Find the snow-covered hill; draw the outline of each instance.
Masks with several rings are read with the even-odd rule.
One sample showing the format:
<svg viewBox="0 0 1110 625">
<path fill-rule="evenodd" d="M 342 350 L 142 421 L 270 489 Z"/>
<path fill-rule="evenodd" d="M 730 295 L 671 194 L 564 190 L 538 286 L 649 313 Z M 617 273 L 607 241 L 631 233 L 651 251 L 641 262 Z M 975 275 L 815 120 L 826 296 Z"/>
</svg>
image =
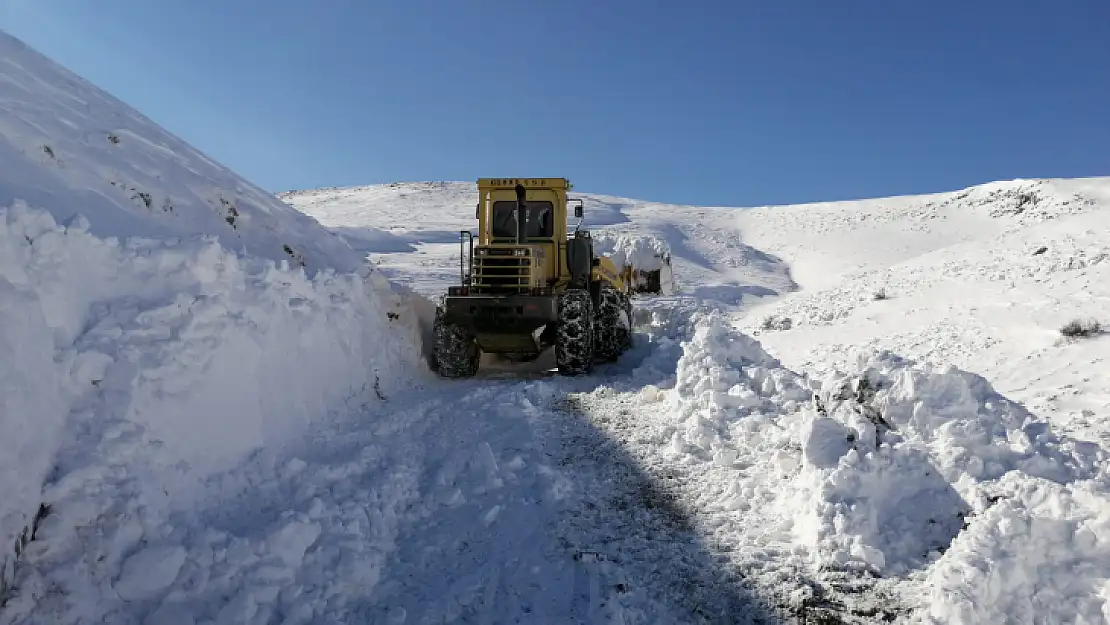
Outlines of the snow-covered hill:
<svg viewBox="0 0 1110 625">
<path fill-rule="evenodd" d="M 787 259 L 803 291 L 746 312 L 744 327 L 794 366 L 823 368 L 843 363 L 849 347 L 876 347 L 939 365 L 952 364 L 987 377 L 1006 395 L 1033 407 L 1066 431 L 1087 431 L 1086 438 L 1110 435 L 1090 413 L 1110 409 L 1110 369 L 1103 365 L 1106 347 L 1102 341 L 1061 341 L 1060 328 L 1074 319 L 1110 321 L 1110 236 L 1110 179 L 1024 180 L 984 185 L 954 193 L 843 205 L 813 205 L 745 211 L 738 222 L 748 240 Z"/>
<path fill-rule="evenodd" d="M 473 182 L 428 182 L 284 192 L 278 196 L 348 239 L 381 266 L 394 280 L 410 285 L 423 295 L 434 296 L 459 275 L 459 230 L 474 229 L 477 192 Z M 582 227 L 615 235 L 626 234 L 662 239 L 671 249 L 675 278 L 684 294 L 734 305 L 744 300 L 789 292 L 795 288 L 788 266 L 782 260 L 747 245 L 731 222 L 719 217 L 732 214 L 733 210 L 669 205 L 573 191 L 570 196 L 584 199 L 585 215 Z"/>
<path fill-rule="evenodd" d="M 59 561 L 59 571 L 87 573 L 88 589 L 114 577 L 123 556 L 157 544 L 160 519 L 209 497 L 205 480 L 262 448 L 275 450 L 298 438 L 312 422 L 411 384 L 422 368 L 405 295 L 363 265 L 362 255 L 312 220 L 215 163 L 131 109 L 7 35 L 0 32 L 0 519 L 0 604 L 9 598 L 16 556 L 42 546 L 42 563 Z M 80 593 L 80 587 L 58 581 L 48 592 Z M 19 600 L 45 600 L 42 595 L 23 594 Z"/>
</svg>

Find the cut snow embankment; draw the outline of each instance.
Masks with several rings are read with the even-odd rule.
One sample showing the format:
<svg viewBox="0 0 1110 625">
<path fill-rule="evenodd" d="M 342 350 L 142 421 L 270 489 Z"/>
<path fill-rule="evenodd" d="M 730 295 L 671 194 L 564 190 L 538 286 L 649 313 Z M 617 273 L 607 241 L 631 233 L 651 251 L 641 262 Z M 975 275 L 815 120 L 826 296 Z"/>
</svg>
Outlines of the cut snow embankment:
<svg viewBox="0 0 1110 625">
<path fill-rule="evenodd" d="M 49 213 L 17 205 L 0 211 L 0 342 L 5 356 L 0 365 L 4 409 L 0 416 L 0 531 L 6 552 L 42 501 L 52 508 L 42 530 L 60 536 L 108 522 L 104 514 L 116 509 L 115 526 L 141 509 L 146 516 L 188 504 L 203 477 L 229 467 L 260 446 L 275 448 L 297 436 L 308 423 L 358 402 L 369 401 L 405 386 L 421 366 L 410 305 L 375 274 L 319 272 L 309 279 L 301 268 L 233 255 L 210 236 L 174 241 L 100 239 L 88 233 L 85 221 L 61 227 Z M 139 534 L 120 533 L 109 540 L 138 541 Z M 10 579 L 12 562 L 7 560 L 3 578 Z"/>
<path fill-rule="evenodd" d="M 429 303 L 394 288 L 378 273 L 365 273 L 364 256 L 316 222 L 219 164 L 131 108 L 7 34 L 0 31 L 0 297 L 0 391 L 5 392 L 0 417 L 0 603 L 13 570 L 12 546 L 44 502 L 52 507 L 38 539 L 62 540 L 68 530 L 129 511 L 162 507 L 159 497 L 184 506 L 192 484 L 261 445 L 279 445 L 310 421 L 342 407 L 347 398 L 376 400 L 375 385 L 385 394 L 421 367 L 416 340 L 425 329 L 419 317 Z M 127 542 L 135 538 L 124 533 L 101 540 Z"/>
<path fill-rule="evenodd" d="M 997 394 L 984 378 L 956 369 L 932 369 L 884 352 L 861 354 L 855 372 L 833 372 L 817 383 L 784 368 L 753 339 L 734 330 L 723 317 L 713 314 L 698 318 L 678 366 L 677 383 L 669 398 L 675 421 L 671 452 L 687 462 L 709 462 L 722 484 L 702 486 L 718 492 L 712 513 L 735 516 L 731 524 L 718 524 L 718 530 L 734 535 L 723 540 L 765 546 L 768 535 L 792 542 L 783 550 L 804 554 L 818 579 L 822 571 L 854 572 L 916 584 L 914 572 L 925 568 L 922 606 L 914 606 L 939 623 L 1031 622 L 1031 618 L 1100 621 L 1110 589 L 1110 498 L 1101 468 L 1107 454 L 1098 446 L 1053 435 L 1046 422 Z"/>
</svg>

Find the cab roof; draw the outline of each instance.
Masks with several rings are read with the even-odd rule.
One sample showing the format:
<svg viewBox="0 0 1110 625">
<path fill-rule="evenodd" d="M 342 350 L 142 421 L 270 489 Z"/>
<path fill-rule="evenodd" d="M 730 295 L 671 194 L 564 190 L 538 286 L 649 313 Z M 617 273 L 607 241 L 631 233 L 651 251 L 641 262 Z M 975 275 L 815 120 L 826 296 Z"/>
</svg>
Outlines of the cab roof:
<svg viewBox="0 0 1110 625">
<path fill-rule="evenodd" d="M 478 178 L 477 182 L 479 189 L 513 189 L 519 184 L 523 186 L 527 189 L 560 189 L 567 190 L 571 186 L 568 179 L 564 178 Z"/>
</svg>

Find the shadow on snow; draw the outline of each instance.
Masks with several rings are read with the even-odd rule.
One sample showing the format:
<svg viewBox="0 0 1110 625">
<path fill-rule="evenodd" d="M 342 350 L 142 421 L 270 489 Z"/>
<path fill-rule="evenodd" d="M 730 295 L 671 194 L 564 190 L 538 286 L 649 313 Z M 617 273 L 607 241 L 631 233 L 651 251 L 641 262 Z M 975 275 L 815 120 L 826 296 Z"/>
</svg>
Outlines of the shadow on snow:
<svg viewBox="0 0 1110 625">
<path fill-rule="evenodd" d="M 619 617 L 626 623 L 777 623 L 770 610 L 743 586 L 743 581 L 707 550 L 667 477 L 649 475 L 620 442 L 595 425 L 562 387 L 546 382 L 461 382 L 464 397 L 451 403 L 448 418 L 457 424 L 432 437 L 420 483 L 424 485 L 423 501 L 397 539 L 397 547 L 382 572 L 382 582 L 349 614 L 373 622 L 592 623 L 608 623 Z"/>
</svg>

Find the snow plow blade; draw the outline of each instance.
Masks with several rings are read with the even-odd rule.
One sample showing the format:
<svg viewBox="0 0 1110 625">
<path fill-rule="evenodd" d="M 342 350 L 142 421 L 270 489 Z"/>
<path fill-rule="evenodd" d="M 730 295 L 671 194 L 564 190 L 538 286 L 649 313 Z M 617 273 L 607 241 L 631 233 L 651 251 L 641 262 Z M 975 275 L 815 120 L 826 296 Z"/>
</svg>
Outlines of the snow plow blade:
<svg viewBox="0 0 1110 625">
<path fill-rule="evenodd" d="M 671 265 L 671 251 L 667 242 L 655 236 L 620 232 L 613 233 L 603 232 L 594 234 L 595 245 L 600 254 L 609 258 L 617 268 L 624 283 L 628 285 L 629 293 L 636 294 L 667 295 L 675 293 Z"/>
<path fill-rule="evenodd" d="M 670 256 L 660 258 L 661 267 L 657 269 L 638 269 L 631 267 L 626 267 L 624 278 L 629 285 L 632 293 L 661 294 L 667 294 L 671 292 L 669 288 L 665 290 L 664 285 L 670 285 L 671 279 Z"/>
<path fill-rule="evenodd" d="M 444 322 L 470 330 L 482 351 L 502 353 L 527 353 L 540 351 L 547 346 L 537 335 L 558 320 L 558 315 L 555 298 L 550 297 L 530 296 L 448 296 L 443 298 Z"/>
</svg>

